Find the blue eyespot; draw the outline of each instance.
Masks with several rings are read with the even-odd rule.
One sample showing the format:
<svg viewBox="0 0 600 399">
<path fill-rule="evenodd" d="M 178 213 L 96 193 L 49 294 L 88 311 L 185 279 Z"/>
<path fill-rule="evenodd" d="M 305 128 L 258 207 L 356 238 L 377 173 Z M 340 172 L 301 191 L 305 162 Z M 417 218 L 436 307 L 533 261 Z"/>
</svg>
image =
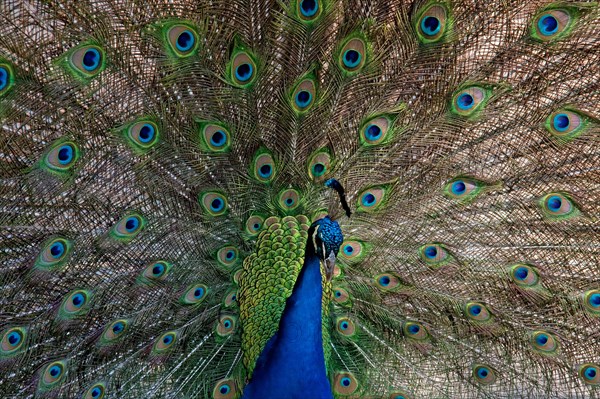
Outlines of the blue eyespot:
<svg viewBox="0 0 600 399">
<path fill-rule="evenodd" d="M 428 17 L 423 18 L 421 22 L 421 29 L 423 33 L 429 36 L 433 36 L 439 32 L 441 28 L 441 24 L 439 19 L 435 17 L 431 16 L 426 16 Z"/>
<path fill-rule="evenodd" d="M 244 63 L 240 65 L 235 69 L 235 75 L 238 80 L 242 82 L 244 82 L 248 80 L 252 77 L 253 72 L 253 68 L 251 64 L 247 63 Z"/>
<path fill-rule="evenodd" d="M 370 193 L 368 193 L 363 196 L 362 201 L 363 205 L 369 207 L 374 205 L 376 201 L 376 199 L 374 195 Z"/>
<path fill-rule="evenodd" d="M 318 4 L 316 0 L 302 0 L 300 4 L 300 10 L 303 16 L 307 17 L 311 17 L 315 15 L 317 13 L 318 9 Z"/>
<path fill-rule="evenodd" d="M 374 124 L 371 124 L 366 128 L 365 133 L 367 140 L 374 141 L 378 140 L 382 135 L 382 131 L 380 127 Z"/>
<path fill-rule="evenodd" d="M 600 294 L 595 293 L 590 296 L 590 300 L 589 301 L 591 305 L 595 308 L 600 308 Z"/>
<path fill-rule="evenodd" d="M 232 260 L 234 258 L 235 254 L 236 253 L 232 250 L 231 250 L 226 253 L 226 259 L 228 260 Z"/>
<path fill-rule="evenodd" d="M 350 378 L 346 377 L 342 378 L 340 382 L 341 384 L 342 385 L 346 387 L 350 386 L 351 382 Z"/>
<path fill-rule="evenodd" d="M 231 326 L 231 321 L 227 320 L 225 320 L 223 324 L 225 328 L 230 328 Z"/>
<path fill-rule="evenodd" d="M 477 376 L 483 379 L 484 379 L 489 375 L 489 371 L 487 368 L 483 367 L 479 367 L 477 371 Z"/>
<path fill-rule="evenodd" d="M 202 288 L 196 288 L 196 290 L 194 292 L 194 296 L 197 300 L 198 299 L 204 296 L 204 289 Z"/>
<path fill-rule="evenodd" d="M 547 201 L 547 205 L 548 209 L 552 212 L 557 212 L 561 209 L 562 203 L 562 201 L 560 197 L 556 196 L 551 196 Z"/>
<path fill-rule="evenodd" d="M 7 69 L 4 67 L 0 67 L 0 91 L 4 89 L 8 84 L 9 79 L 8 78 L 9 74 Z"/>
<path fill-rule="evenodd" d="M 540 32 L 544 35 L 548 36 L 553 34 L 557 32 L 559 24 L 556 18 L 550 14 L 546 14 L 541 17 L 538 22 L 538 27 Z"/>
<path fill-rule="evenodd" d="M 259 169 L 259 174 L 261 178 L 265 178 L 265 179 L 269 178 L 272 174 L 273 170 L 272 166 L 269 164 L 263 164 Z"/>
<path fill-rule="evenodd" d="M 350 49 L 345 51 L 343 57 L 343 62 L 346 67 L 350 68 L 354 68 L 360 64 L 362 56 L 359 52 L 353 49 Z"/>
<path fill-rule="evenodd" d="M 514 273 L 515 277 L 520 280 L 525 280 L 527 277 L 529 273 L 528 269 L 524 267 L 519 267 Z"/>
<path fill-rule="evenodd" d="M 597 373 L 597 372 L 596 368 L 592 367 L 588 367 L 584 372 L 585 376 L 589 379 L 593 379 L 596 377 Z"/>
<path fill-rule="evenodd" d="M 222 147 L 226 142 L 226 137 L 225 133 L 221 130 L 216 130 L 213 134 L 210 139 L 210 143 L 216 147 Z"/>
<path fill-rule="evenodd" d="M 130 233 L 135 231 L 138 227 L 139 225 L 139 221 L 137 217 L 133 217 L 133 216 L 128 218 L 125 224 L 125 227 L 126 231 Z"/>
<path fill-rule="evenodd" d="M 344 321 L 341 323 L 340 324 L 340 328 L 343 330 L 347 330 L 349 326 L 348 322 Z"/>
<path fill-rule="evenodd" d="M 469 313 L 474 316 L 478 316 L 482 311 L 482 307 L 479 305 L 474 305 L 469 307 Z"/>
<path fill-rule="evenodd" d="M 83 305 L 85 301 L 85 297 L 80 292 L 72 297 L 72 302 L 74 306 L 78 308 L 82 306 Z"/>
<path fill-rule="evenodd" d="M 344 252 L 344 254 L 349 256 L 353 254 L 354 253 L 354 249 L 352 245 L 346 245 L 343 250 Z"/>
<path fill-rule="evenodd" d="M 88 71 L 93 71 L 98 68 L 101 58 L 99 51 L 94 48 L 90 48 L 84 53 L 82 61 L 83 68 Z"/>
<path fill-rule="evenodd" d="M 117 335 L 124 331 L 125 327 L 123 322 L 118 322 L 113 325 L 112 330 L 115 335 Z"/>
<path fill-rule="evenodd" d="M 452 182 L 451 189 L 452 193 L 456 194 L 457 195 L 462 195 L 466 190 L 466 186 L 463 180 L 458 180 L 453 183 Z"/>
<path fill-rule="evenodd" d="M 165 345 L 169 345 L 173 340 L 173 336 L 169 334 L 169 335 L 164 336 L 163 341 L 163 342 Z"/>
<path fill-rule="evenodd" d="M 337 290 L 336 292 L 335 290 L 334 296 L 338 298 L 342 296 L 342 295 L 341 291 Z"/>
<path fill-rule="evenodd" d="M 55 365 L 50 368 L 49 373 L 52 377 L 56 378 L 57 377 L 61 374 L 62 370 L 61 366 Z"/>
<path fill-rule="evenodd" d="M 181 32 L 177 39 L 176 44 L 177 49 L 184 52 L 188 51 L 194 46 L 195 40 L 194 36 L 191 31 L 187 30 L 183 30 L 185 31 Z"/>
<path fill-rule="evenodd" d="M 536 343 L 540 345 L 541 346 L 545 345 L 548 341 L 548 336 L 542 333 L 540 333 L 535 337 Z"/>
<path fill-rule="evenodd" d="M 259 223 L 255 223 L 253 226 L 254 229 L 256 230 L 260 229 L 260 225 Z"/>
<path fill-rule="evenodd" d="M 458 97 L 456 101 L 458 106 L 461 110 L 467 110 L 471 109 L 474 105 L 475 101 L 472 95 L 468 93 L 463 93 L 458 96 Z"/>
<path fill-rule="evenodd" d="M 153 267 L 152 272 L 154 276 L 158 276 L 162 275 L 165 269 L 163 264 L 159 263 L 158 263 Z"/>
<path fill-rule="evenodd" d="M 154 138 L 155 132 L 155 131 L 154 127 L 150 124 L 146 123 L 141 128 L 138 135 L 139 139 L 142 143 L 146 143 L 150 142 Z"/>
<path fill-rule="evenodd" d="M 210 206 L 211 210 L 215 212 L 219 212 L 223 210 L 224 206 L 224 202 L 223 200 L 219 198 L 216 198 L 212 200 Z"/>
<path fill-rule="evenodd" d="M 91 396 L 94 398 L 98 398 L 102 393 L 102 390 L 100 388 L 96 387 L 94 388 L 93 388 L 91 392 Z"/>
<path fill-rule="evenodd" d="M 415 335 L 415 334 L 419 333 L 420 329 L 420 327 L 419 326 L 415 324 L 411 324 L 408 328 L 408 332 L 411 334 Z"/>
<path fill-rule="evenodd" d="M 224 384 L 220 387 L 219 392 L 224 395 L 225 395 L 229 393 L 231 389 L 228 384 Z"/>
<path fill-rule="evenodd" d="M 65 250 L 65 245 L 60 241 L 56 241 L 50 248 L 50 253 L 53 258 L 59 258 L 64 254 Z"/>
<path fill-rule="evenodd" d="M 304 90 L 300 90 L 296 95 L 295 101 L 299 108 L 306 108 L 312 101 L 312 94 L 308 91 Z"/>
<path fill-rule="evenodd" d="M 13 346 L 15 346 L 21 342 L 22 338 L 21 334 L 15 331 L 14 331 L 10 333 L 7 338 L 9 343 Z"/>
<path fill-rule="evenodd" d="M 384 287 L 389 285 L 391 281 L 391 279 L 387 276 L 383 276 L 379 279 L 379 283 Z"/>
<path fill-rule="evenodd" d="M 434 246 L 429 246 L 425 248 L 424 253 L 426 257 L 430 259 L 434 259 L 437 257 L 438 253 L 437 248 Z"/>
<path fill-rule="evenodd" d="M 315 163 L 313 167 L 313 175 L 317 177 L 322 176 L 325 171 L 325 165 L 324 165 L 321 163 Z"/>
<path fill-rule="evenodd" d="M 59 163 L 63 165 L 67 165 L 72 162 L 73 158 L 73 148 L 69 145 L 64 145 L 62 146 L 61 146 L 58 152 L 58 159 Z"/>
<path fill-rule="evenodd" d="M 568 115 L 561 113 L 556 115 L 555 115 L 553 119 L 553 126 L 557 131 L 561 132 L 565 131 L 569 128 L 570 124 L 570 121 Z"/>
<path fill-rule="evenodd" d="M 286 205 L 288 206 L 292 206 L 294 203 L 294 199 L 292 198 L 287 198 L 285 201 Z"/>
</svg>

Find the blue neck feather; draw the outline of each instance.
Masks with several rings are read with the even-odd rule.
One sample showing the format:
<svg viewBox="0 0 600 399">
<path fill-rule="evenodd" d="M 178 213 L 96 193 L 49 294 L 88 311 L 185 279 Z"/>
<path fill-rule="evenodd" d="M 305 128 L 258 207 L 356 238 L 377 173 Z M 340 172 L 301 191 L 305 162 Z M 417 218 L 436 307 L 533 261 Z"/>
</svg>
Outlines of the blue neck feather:
<svg viewBox="0 0 600 399">
<path fill-rule="evenodd" d="M 278 332 L 270 339 L 259 357 L 251 380 L 245 389 L 242 399 L 259 399 L 280 398 L 292 399 L 296 398 L 327 399 L 333 398 L 325 367 L 322 337 L 322 285 L 320 263 L 310 239 L 307 243 L 304 264 L 281 318 Z"/>
</svg>

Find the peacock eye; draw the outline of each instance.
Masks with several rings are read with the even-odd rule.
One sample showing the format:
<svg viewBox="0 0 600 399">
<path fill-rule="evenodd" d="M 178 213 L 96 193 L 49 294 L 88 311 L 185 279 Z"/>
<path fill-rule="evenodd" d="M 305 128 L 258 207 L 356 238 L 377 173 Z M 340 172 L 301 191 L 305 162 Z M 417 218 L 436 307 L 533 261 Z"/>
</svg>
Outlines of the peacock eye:
<svg viewBox="0 0 600 399">
<path fill-rule="evenodd" d="M 433 43 L 441 40 L 446 32 L 447 27 L 448 12 L 443 4 L 435 4 L 421 11 L 416 23 L 416 29 L 419 39 L 423 43 Z"/>
<path fill-rule="evenodd" d="M 230 71 L 229 81 L 235 86 L 242 88 L 249 87 L 256 79 L 257 66 L 253 56 L 249 52 L 245 51 L 240 48 L 235 51 L 228 67 Z"/>
<path fill-rule="evenodd" d="M 174 25 L 167 31 L 167 39 L 169 46 L 172 51 L 173 55 L 180 58 L 187 57 L 195 53 L 198 45 L 198 37 L 196 31 L 189 26 L 185 25 Z"/>
</svg>

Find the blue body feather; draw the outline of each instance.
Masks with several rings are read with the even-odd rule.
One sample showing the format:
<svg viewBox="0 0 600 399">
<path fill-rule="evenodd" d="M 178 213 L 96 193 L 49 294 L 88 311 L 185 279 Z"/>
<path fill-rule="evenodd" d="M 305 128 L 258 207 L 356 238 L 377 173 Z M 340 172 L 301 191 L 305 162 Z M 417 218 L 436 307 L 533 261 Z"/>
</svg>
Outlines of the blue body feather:
<svg viewBox="0 0 600 399">
<path fill-rule="evenodd" d="M 329 381 L 326 374 L 322 339 L 321 309 L 322 289 L 320 262 L 309 239 L 306 251 L 304 265 L 299 275 L 291 295 L 288 299 L 280 323 L 278 332 L 269 340 L 258 360 L 252 379 L 245 389 L 242 399 L 295 398 L 327 399 L 333 398 Z"/>
</svg>

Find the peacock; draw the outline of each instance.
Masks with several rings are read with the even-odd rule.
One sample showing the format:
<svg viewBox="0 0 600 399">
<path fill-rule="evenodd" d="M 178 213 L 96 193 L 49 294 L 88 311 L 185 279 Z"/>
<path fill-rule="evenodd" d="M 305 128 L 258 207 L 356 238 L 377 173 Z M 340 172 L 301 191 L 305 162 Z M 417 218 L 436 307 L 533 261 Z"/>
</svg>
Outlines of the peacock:
<svg viewBox="0 0 600 399">
<path fill-rule="evenodd" d="M 1 398 L 337 399 L 342 398 L 600 398 L 600 6 L 597 1 L 445 0 L 4 0 L 0 1 L 0 393 Z"/>
</svg>

